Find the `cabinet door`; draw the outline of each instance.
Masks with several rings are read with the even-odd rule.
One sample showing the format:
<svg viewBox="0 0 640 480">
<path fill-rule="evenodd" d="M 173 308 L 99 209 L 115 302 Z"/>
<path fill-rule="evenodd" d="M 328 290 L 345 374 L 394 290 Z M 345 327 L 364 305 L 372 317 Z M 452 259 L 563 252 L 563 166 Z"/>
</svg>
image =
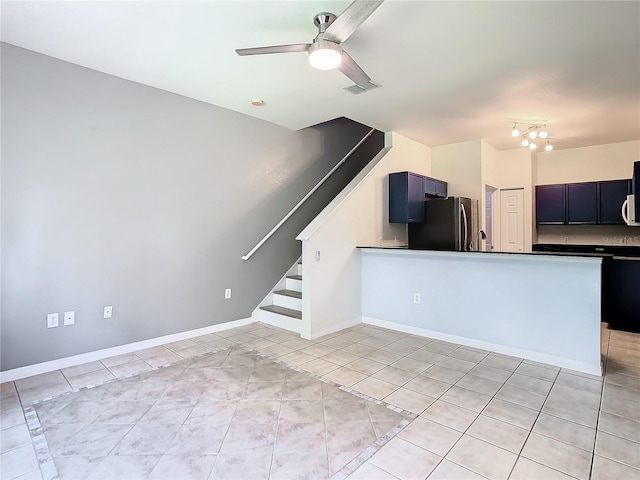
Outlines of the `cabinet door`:
<svg viewBox="0 0 640 480">
<path fill-rule="evenodd" d="M 424 191 L 425 195 L 434 196 L 436 196 L 436 183 L 438 182 L 436 179 L 428 177 L 424 177 Z"/>
<path fill-rule="evenodd" d="M 423 222 L 424 216 L 424 181 L 423 176 L 409 172 L 389 173 L 389 223 L 419 223 Z"/>
<path fill-rule="evenodd" d="M 538 225 L 553 225 L 564 224 L 566 221 L 565 194 L 566 186 L 563 184 L 545 185 L 536 186 L 536 221 Z"/>
<path fill-rule="evenodd" d="M 598 182 L 599 194 L 599 224 L 618 224 L 623 225 L 625 224 L 621 214 L 622 203 L 625 201 L 630 189 L 630 180 L 614 180 L 612 181 Z"/>
<path fill-rule="evenodd" d="M 447 197 L 447 189 L 448 185 L 447 182 L 442 181 L 440 180 L 436 180 L 436 195 L 440 197 Z"/>
<path fill-rule="evenodd" d="M 424 187 L 424 177 L 409 172 L 408 179 L 408 216 L 407 223 L 422 223 L 424 220 L 424 204 L 425 200 Z"/>
<path fill-rule="evenodd" d="M 567 185 L 567 224 L 596 224 L 598 220 L 597 212 L 598 208 L 597 182 L 588 182 L 584 183 L 573 183 Z"/>
</svg>

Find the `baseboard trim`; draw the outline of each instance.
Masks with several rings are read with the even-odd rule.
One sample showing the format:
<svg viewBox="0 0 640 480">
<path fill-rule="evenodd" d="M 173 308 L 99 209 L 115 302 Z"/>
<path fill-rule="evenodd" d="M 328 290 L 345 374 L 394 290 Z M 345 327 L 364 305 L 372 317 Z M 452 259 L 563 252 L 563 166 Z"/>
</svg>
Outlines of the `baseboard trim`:
<svg viewBox="0 0 640 480">
<path fill-rule="evenodd" d="M 306 339 L 310 340 L 314 340 L 320 337 L 354 326 L 362 323 L 362 317 L 357 316 L 345 321 L 338 324 L 335 324 L 325 328 L 317 330 L 312 328 L 311 337 Z"/>
<path fill-rule="evenodd" d="M 136 351 L 207 334 L 214 333 L 250 324 L 256 322 L 252 317 L 237 320 L 154 338 L 146 340 L 99 350 L 54 360 L 8 370 L 0 373 L 0 383 L 17 380 L 31 376 L 49 372 L 93 361 L 105 359 L 112 356 L 135 352 Z"/>
<path fill-rule="evenodd" d="M 395 323 L 370 317 L 362 316 L 362 322 L 368 324 L 402 332 L 426 337 L 481 349 L 525 359 L 598 376 L 602 376 L 602 366 L 589 364 L 551 355 L 531 351 L 458 336 L 443 333 L 427 329 Z"/>
</svg>

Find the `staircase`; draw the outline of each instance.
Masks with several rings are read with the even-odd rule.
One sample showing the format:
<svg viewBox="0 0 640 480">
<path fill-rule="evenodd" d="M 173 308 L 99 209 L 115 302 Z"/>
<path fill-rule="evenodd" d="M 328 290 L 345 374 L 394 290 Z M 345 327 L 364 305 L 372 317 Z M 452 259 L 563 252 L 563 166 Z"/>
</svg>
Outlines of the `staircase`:
<svg viewBox="0 0 640 480">
<path fill-rule="evenodd" d="M 271 295 L 271 304 L 259 306 L 259 320 L 265 323 L 292 331 L 297 333 L 301 333 L 302 307 L 302 263 L 298 262 L 294 269 L 288 273 L 284 279 L 284 289 L 281 281 Z"/>
</svg>

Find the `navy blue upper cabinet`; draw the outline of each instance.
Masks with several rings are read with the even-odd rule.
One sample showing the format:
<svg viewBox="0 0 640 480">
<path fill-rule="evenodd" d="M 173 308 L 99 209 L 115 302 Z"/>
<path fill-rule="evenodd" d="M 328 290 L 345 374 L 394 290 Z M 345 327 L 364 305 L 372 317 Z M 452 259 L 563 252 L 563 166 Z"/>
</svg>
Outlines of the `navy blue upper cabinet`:
<svg viewBox="0 0 640 480">
<path fill-rule="evenodd" d="M 566 184 L 558 184 L 556 185 L 542 185 L 536 186 L 536 222 L 540 225 L 560 225 L 566 223 L 566 197 L 565 193 L 566 189 Z"/>
<path fill-rule="evenodd" d="M 424 191 L 425 195 L 430 196 L 435 196 L 436 194 L 436 183 L 439 182 L 435 179 L 430 177 L 424 177 Z"/>
<path fill-rule="evenodd" d="M 447 190 L 448 186 L 447 182 L 442 181 L 440 180 L 436 180 L 436 196 L 441 197 L 447 197 Z"/>
<path fill-rule="evenodd" d="M 575 183 L 567 184 L 566 190 L 567 200 L 567 224 L 596 224 L 598 221 L 598 193 L 597 182 L 586 182 L 584 183 Z"/>
<path fill-rule="evenodd" d="M 599 224 L 618 224 L 623 225 L 625 224 L 621 214 L 622 203 L 626 200 L 626 196 L 630 193 L 630 180 L 615 180 L 609 181 L 598 182 L 599 194 Z"/>
<path fill-rule="evenodd" d="M 424 177 L 424 192 L 426 196 L 431 197 L 443 197 L 443 198 L 447 196 L 447 182 L 442 181 L 434 178 L 428 177 Z"/>
<path fill-rule="evenodd" d="M 422 223 L 424 220 L 424 203 L 425 199 L 424 186 L 424 176 L 409 172 L 389 173 L 389 223 Z"/>
</svg>

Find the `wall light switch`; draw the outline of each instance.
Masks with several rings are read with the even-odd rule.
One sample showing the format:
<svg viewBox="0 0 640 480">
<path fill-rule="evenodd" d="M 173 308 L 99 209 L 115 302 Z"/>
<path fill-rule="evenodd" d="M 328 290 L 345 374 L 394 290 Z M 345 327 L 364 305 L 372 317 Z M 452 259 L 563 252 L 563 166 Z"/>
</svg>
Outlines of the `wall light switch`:
<svg viewBox="0 0 640 480">
<path fill-rule="evenodd" d="M 112 306 L 106 306 L 104 307 L 103 318 L 106 319 L 112 318 Z"/>
<path fill-rule="evenodd" d="M 63 321 L 63 325 L 71 325 L 75 324 L 75 311 L 65 311 L 64 314 Z"/>
<path fill-rule="evenodd" d="M 59 318 L 58 313 L 52 313 L 47 315 L 47 328 L 51 328 L 58 327 L 59 325 Z"/>
<path fill-rule="evenodd" d="M 421 302 L 421 298 L 419 293 L 414 293 L 413 298 L 413 300 L 415 304 L 420 304 Z"/>
</svg>

